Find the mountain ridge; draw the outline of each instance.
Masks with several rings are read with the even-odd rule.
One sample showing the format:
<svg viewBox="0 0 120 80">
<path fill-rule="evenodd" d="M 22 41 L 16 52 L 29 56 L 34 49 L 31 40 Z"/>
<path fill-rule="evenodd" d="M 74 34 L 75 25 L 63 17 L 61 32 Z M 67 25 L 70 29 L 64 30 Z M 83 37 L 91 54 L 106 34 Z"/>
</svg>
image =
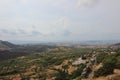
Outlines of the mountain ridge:
<svg viewBox="0 0 120 80">
<path fill-rule="evenodd" d="M 7 41 L 4 41 L 0 40 L 0 49 L 8 50 L 12 48 L 14 48 L 18 45 L 16 45 Z"/>
</svg>

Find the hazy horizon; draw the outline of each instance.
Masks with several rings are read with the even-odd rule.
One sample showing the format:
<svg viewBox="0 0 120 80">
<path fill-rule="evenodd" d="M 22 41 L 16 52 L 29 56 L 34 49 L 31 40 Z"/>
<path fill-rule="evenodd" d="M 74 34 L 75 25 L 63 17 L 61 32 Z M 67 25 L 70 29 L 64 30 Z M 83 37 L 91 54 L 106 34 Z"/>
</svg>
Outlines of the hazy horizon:
<svg viewBox="0 0 120 80">
<path fill-rule="evenodd" d="M 10 42 L 14 44 L 42 44 L 46 43 L 44 44 L 54 43 L 52 44 L 57 43 L 55 44 L 59 43 L 57 44 L 62 43 L 67 43 L 72 44 L 70 43 L 79 44 L 115 44 L 120 43 L 120 40 L 86 40 L 76 41 L 78 40 L 74 41 L 27 41 L 13 40 L 8 40 L 8 42 Z"/>
<path fill-rule="evenodd" d="M 85 41 L 94 40 L 92 41 L 99 40 L 104 40 L 102 41 L 109 40 L 120 40 L 120 15 L 119 17 L 120 11 L 120 0 L 1 0 L 0 3 L 0 40 L 13 41 L 38 41 L 49 42 L 53 42 L 60 41 L 58 42 L 71 41 Z"/>
</svg>

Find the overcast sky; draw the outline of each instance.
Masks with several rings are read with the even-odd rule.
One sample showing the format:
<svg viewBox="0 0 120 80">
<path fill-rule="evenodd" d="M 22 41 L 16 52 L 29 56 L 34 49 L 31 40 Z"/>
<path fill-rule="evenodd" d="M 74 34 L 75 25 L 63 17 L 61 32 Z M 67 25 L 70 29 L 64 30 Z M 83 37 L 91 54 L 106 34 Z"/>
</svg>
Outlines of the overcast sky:
<svg viewBox="0 0 120 80">
<path fill-rule="evenodd" d="M 95 40 L 120 40 L 120 0 L 0 0 L 0 39 L 3 40 L 19 40 L 28 41 L 26 40 L 33 41 L 68 41 Z"/>
</svg>

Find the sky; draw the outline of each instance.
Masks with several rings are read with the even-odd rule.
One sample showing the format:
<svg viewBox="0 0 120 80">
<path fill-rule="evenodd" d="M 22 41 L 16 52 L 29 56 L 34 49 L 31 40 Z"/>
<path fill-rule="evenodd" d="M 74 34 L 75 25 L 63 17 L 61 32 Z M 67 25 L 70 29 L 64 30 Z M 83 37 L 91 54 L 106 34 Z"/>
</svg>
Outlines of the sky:
<svg viewBox="0 0 120 80">
<path fill-rule="evenodd" d="M 0 0 L 0 40 L 7 40 L 26 41 L 73 41 L 92 40 L 120 40 L 120 0 Z"/>
</svg>

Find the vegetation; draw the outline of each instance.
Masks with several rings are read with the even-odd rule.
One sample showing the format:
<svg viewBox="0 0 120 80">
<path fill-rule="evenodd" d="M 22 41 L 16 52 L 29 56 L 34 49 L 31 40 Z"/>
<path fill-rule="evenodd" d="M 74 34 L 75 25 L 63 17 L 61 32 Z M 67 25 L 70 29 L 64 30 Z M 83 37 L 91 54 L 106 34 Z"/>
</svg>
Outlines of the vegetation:
<svg viewBox="0 0 120 80">
<path fill-rule="evenodd" d="M 104 60 L 107 56 L 109 54 L 104 53 L 100 53 L 97 57 L 96 60 L 97 58 L 97 64 L 98 64 L 104 61 Z"/>
<path fill-rule="evenodd" d="M 102 55 L 103 61 L 103 67 L 102 67 L 95 72 L 95 77 L 104 76 L 106 76 L 110 74 L 113 74 L 114 69 L 120 69 L 120 61 L 116 58 L 120 55 L 117 55 L 120 53 L 115 53 L 117 54 L 113 54 L 106 56 L 103 57 Z M 101 57 L 101 56 L 100 55 L 100 57 Z M 100 58 L 99 57 L 99 59 L 100 59 Z"/>
<path fill-rule="evenodd" d="M 108 57 L 108 58 L 104 60 L 103 65 L 104 66 L 99 69 L 97 70 L 99 71 L 95 72 L 95 77 L 104 76 L 111 74 L 112 74 L 115 67 L 116 61 L 117 61 L 115 57 Z"/>
<path fill-rule="evenodd" d="M 94 75 L 95 77 L 106 76 L 110 74 L 113 74 L 115 68 L 116 69 L 120 69 L 120 51 L 119 49 L 115 50 L 110 48 L 103 49 L 101 48 L 94 49 L 90 48 L 78 48 L 68 47 L 42 46 L 29 46 L 29 48 L 26 46 L 21 46 L 23 47 L 16 48 L 16 50 L 6 52 L 6 54 L 11 54 L 12 57 L 14 55 L 18 58 L 13 58 L 5 61 L 1 61 L 0 64 L 0 79 L 6 80 L 8 79 L 12 79 L 16 76 L 21 78 L 23 80 L 27 79 L 28 80 L 32 79 L 45 80 L 47 79 L 52 80 L 80 80 L 83 78 L 89 78 L 89 75 L 93 74 L 93 69 L 95 65 L 103 64 L 102 65 L 102 67 L 101 67 L 95 71 Z M 21 50 L 19 56 L 21 57 L 19 57 L 17 51 Z M 75 62 L 77 61 L 79 62 L 75 65 L 72 64 Z M 84 61 L 80 61 L 79 59 L 80 58 Z M 113 50 L 113 54 L 111 53 Z M 21 53 L 22 50 L 23 53 Z M 10 56 L 11 55 L 7 56 L 10 57 Z M 97 64 L 94 63 L 98 62 L 97 63 Z M 26 55 L 21 55 L 24 54 Z M 29 50 L 30 48 L 30 52 Z M 26 53 L 24 52 L 28 52 Z M 116 77 L 115 79 L 117 79 Z M 79 63 L 80 62 L 82 63 Z"/>
<path fill-rule="evenodd" d="M 78 66 L 78 69 L 73 72 L 71 77 L 73 78 L 71 79 L 75 79 L 76 77 L 80 77 L 83 71 L 83 69 L 87 66 L 83 64 L 81 64 L 79 68 Z"/>
<path fill-rule="evenodd" d="M 56 53 L 56 52 L 54 53 L 53 51 L 49 52 L 51 51 L 39 53 L 28 55 L 30 56 L 26 56 L 18 57 L 18 58 L 5 61 L 0 62 L 0 77 L 4 79 L 6 79 L 7 76 L 10 76 L 11 79 L 13 75 L 20 75 L 21 78 L 31 78 L 33 76 L 42 80 L 44 80 L 47 76 L 48 78 L 48 73 L 46 73 L 46 70 L 50 69 L 51 71 L 51 68 L 54 68 L 53 72 L 58 72 L 53 75 L 56 76 L 56 80 L 63 80 L 61 76 L 64 76 L 64 80 L 65 80 L 66 77 L 66 80 L 69 80 L 71 78 L 79 77 L 81 72 L 82 72 L 83 67 L 78 68 L 78 69 L 71 74 L 74 76 L 71 76 L 68 72 L 68 70 L 67 72 L 69 66 L 72 65 L 71 62 L 78 58 L 83 54 L 81 53 L 88 52 L 89 52 L 90 49 L 82 49 L 72 50 L 68 48 L 63 48 L 67 50 L 61 50 Z M 59 67 L 59 69 L 57 69 L 53 66 L 60 66 L 61 64 L 63 69 L 62 71 Z M 67 60 L 70 62 L 66 64 L 68 66 L 63 65 L 63 63 L 66 59 Z"/>
</svg>

